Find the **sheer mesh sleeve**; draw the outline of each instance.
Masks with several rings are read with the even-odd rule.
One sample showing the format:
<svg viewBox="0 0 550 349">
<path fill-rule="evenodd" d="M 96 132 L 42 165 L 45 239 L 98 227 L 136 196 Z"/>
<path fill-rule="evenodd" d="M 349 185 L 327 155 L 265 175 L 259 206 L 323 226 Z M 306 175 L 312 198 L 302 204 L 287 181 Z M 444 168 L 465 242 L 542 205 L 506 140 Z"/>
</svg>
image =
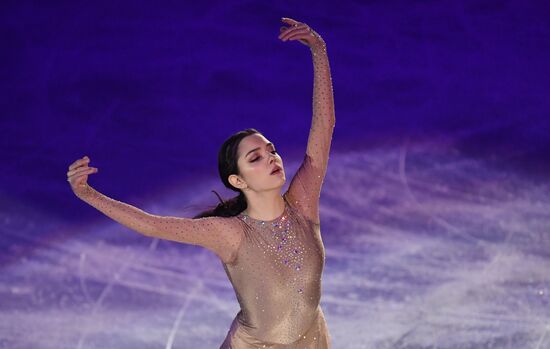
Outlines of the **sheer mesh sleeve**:
<svg viewBox="0 0 550 349">
<path fill-rule="evenodd" d="M 329 62 L 325 45 L 320 47 L 312 48 L 314 71 L 313 106 L 313 116 L 307 146 L 306 154 L 302 163 L 292 180 L 287 193 L 293 205 L 297 206 L 307 218 L 318 224 L 320 223 L 319 212 L 319 203 L 321 188 L 326 173 L 332 137 L 335 121 L 334 100 Z"/>
<path fill-rule="evenodd" d="M 235 256 L 242 237 L 242 229 L 239 225 L 239 221 L 230 217 L 206 217 L 197 219 L 154 215 L 146 212 L 138 208 L 105 196 L 86 184 L 85 189 L 77 196 L 109 217 L 121 224 L 143 235 L 184 243 L 202 246 L 216 253 L 224 263 L 230 263 Z"/>
</svg>

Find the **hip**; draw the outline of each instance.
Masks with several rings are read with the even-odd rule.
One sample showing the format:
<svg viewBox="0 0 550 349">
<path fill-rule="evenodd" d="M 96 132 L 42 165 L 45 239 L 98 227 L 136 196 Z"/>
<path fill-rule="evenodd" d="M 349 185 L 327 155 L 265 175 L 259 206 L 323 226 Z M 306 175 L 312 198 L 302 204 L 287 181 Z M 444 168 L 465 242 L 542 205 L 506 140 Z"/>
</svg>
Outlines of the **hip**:
<svg viewBox="0 0 550 349">
<path fill-rule="evenodd" d="M 263 340 L 252 335 L 243 324 L 239 323 L 238 314 L 233 321 L 225 339 L 220 349 L 246 349 L 257 348 L 280 349 L 303 349 L 308 348 L 327 349 L 331 349 L 331 342 L 325 317 L 320 307 L 319 307 L 315 318 L 312 322 L 307 330 L 303 333 L 294 341 L 290 343 L 281 343 Z"/>
</svg>

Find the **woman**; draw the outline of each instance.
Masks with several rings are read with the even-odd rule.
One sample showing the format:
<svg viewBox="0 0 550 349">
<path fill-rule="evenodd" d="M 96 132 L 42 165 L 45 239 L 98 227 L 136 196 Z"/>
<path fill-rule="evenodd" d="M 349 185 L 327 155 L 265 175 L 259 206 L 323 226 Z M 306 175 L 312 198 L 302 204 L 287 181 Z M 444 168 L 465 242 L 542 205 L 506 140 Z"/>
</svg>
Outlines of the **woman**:
<svg viewBox="0 0 550 349">
<path fill-rule="evenodd" d="M 330 348 L 330 337 L 320 304 L 321 278 L 325 257 L 325 252 L 320 233 L 319 202 L 321 187 L 326 172 L 335 119 L 334 105 L 330 69 L 324 40 L 307 25 L 288 18 L 281 19 L 290 27 L 282 27 L 279 37 L 282 41 L 297 40 L 311 48 L 314 68 L 313 116 L 304 160 L 291 182 L 287 191 L 281 196 L 280 192 L 286 180 L 282 159 L 267 138 L 254 128 L 238 132 L 227 139 L 219 151 L 218 166 L 221 179 L 226 187 L 239 192 L 238 196 L 217 205 L 214 209 L 189 218 L 152 215 L 135 207 L 110 198 L 98 192 L 87 184 L 87 175 L 98 172 L 97 168 L 89 167 L 90 158 L 84 157 L 69 165 L 68 178 L 75 195 L 113 219 L 135 231 L 148 236 L 202 246 L 214 252 L 220 259 L 236 294 L 241 309 L 236 316 L 221 348 Z"/>
</svg>

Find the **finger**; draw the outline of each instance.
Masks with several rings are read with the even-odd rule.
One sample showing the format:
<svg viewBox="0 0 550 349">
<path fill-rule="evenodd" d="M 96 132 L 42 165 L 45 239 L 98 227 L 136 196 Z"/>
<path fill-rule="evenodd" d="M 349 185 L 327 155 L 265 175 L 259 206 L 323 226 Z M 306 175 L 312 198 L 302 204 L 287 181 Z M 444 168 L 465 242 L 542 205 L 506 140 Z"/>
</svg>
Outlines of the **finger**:
<svg viewBox="0 0 550 349">
<path fill-rule="evenodd" d="M 293 27 L 281 33 L 279 36 L 280 39 L 284 39 L 288 37 L 288 36 L 297 31 L 306 29 L 306 31 L 308 27 L 304 25 L 301 26 Z"/>
<path fill-rule="evenodd" d="M 93 173 L 81 173 L 76 175 L 75 175 L 70 178 L 69 180 L 72 181 L 76 181 L 80 178 L 86 177 L 86 178 L 91 174 Z"/>
<path fill-rule="evenodd" d="M 296 34 L 297 33 L 306 33 L 310 32 L 309 28 L 307 27 L 303 27 L 301 28 L 297 28 L 294 30 L 284 33 L 283 37 L 285 37 L 287 38 L 291 36 Z"/>
<path fill-rule="evenodd" d="M 292 29 L 294 27 L 280 27 L 280 33 L 278 37 L 279 38 L 281 38 L 284 34 L 285 33 Z"/>
<path fill-rule="evenodd" d="M 290 29 L 290 27 L 280 27 L 280 30 L 279 39 L 283 33 Z"/>
<path fill-rule="evenodd" d="M 74 162 L 69 166 L 70 170 L 72 168 L 74 168 L 78 166 L 84 162 L 89 161 L 89 158 L 85 157 L 84 157 L 80 159 L 79 159 Z"/>
<path fill-rule="evenodd" d="M 90 175 L 86 173 L 87 174 L 84 174 L 76 175 L 72 177 L 68 180 L 70 183 L 77 184 L 81 183 L 87 180 L 87 177 Z"/>
<path fill-rule="evenodd" d="M 296 39 L 297 38 L 306 38 L 309 32 L 307 29 L 305 30 L 295 31 L 295 32 L 289 35 L 285 38 L 284 37 L 283 41 Z"/>
<path fill-rule="evenodd" d="M 83 168 L 88 168 L 89 162 L 90 161 L 85 161 L 85 162 L 77 164 L 70 170 L 69 171 L 68 173 L 72 171 L 73 171 Z"/>
<path fill-rule="evenodd" d="M 93 173 L 99 171 L 97 170 L 99 169 L 90 167 L 91 168 L 84 168 L 77 170 L 74 172 L 68 175 L 69 179 L 71 177 L 77 176 L 83 173 Z"/>
<path fill-rule="evenodd" d="M 75 173 L 81 172 L 81 171 L 89 169 L 94 167 L 88 167 L 87 163 L 86 165 L 81 166 L 67 172 L 67 176 L 69 176 Z"/>
<path fill-rule="evenodd" d="M 71 182 L 75 182 L 78 178 L 85 177 L 87 178 L 88 175 L 93 174 L 93 172 L 84 172 L 86 173 L 82 173 L 76 174 L 68 178 L 68 181 Z"/>
<path fill-rule="evenodd" d="M 282 32 L 287 30 L 290 29 L 302 27 L 307 26 L 307 24 L 303 23 L 297 23 L 297 24 L 285 26 L 280 27 L 280 31 Z"/>
<path fill-rule="evenodd" d="M 85 163 L 87 163 L 91 160 L 86 156 L 80 159 L 79 159 L 69 166 L 69 170 L 71 170 Z"/>
<path fill-rule="evenodd" d="M 98 170 L 98 169 L 94 167 L 90 167 L 88 168 L 82 169 L 82 170 L 77 173 L 79 173 L 88 171 L 93 172 L 97 172 Z"/>
<path fill-rule="evenodd" d="M 280 27 L 280 30 L 285 30 L 290 29 L 303 27 L 307 26 L 307 24 L 298 22 L 298 23 L 290 25 L 289 23 L 288 26 L 285 27 L 285 26 Z"/>
<path fill-rule="evenodd" d="M 300 22 L 297 21 L 293 19 L 285 17 L 282 17 L 282 21 L 291 25 L 299 24 Z"/>
<path fill-rule="evenodd" d="M 279 30 L 282 33 L 287 31 L 291 29 L 306 27 L 307 27 L 307 24 L 298 22 L 298 23 L 291 25 L 290 25 L 287 27 L 280 27 Z"/>
<path fill-rule="evenodd" d="M 308 34 L 309 33 L 297 33 L 287 38 L 285 41 L 292 40 L 298 40 L 303 39 L 310 38 Z"/>
</svg>

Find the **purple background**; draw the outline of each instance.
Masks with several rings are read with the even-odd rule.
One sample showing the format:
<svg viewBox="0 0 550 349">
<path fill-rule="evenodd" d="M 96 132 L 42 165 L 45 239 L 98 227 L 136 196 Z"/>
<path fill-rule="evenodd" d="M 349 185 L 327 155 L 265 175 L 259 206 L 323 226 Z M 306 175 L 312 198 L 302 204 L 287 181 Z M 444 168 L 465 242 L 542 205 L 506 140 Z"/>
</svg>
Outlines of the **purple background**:
<svg viewBox="0 0 550 349">
<path fill-rule="evenodd" d="M 541 1 L 236 1 L 197 2 L 73 1 L 57 2 L 3 1 L 0 5 L 0 162 L 0 348 L 88 349 L 95 348 L 214 348 L 220 345 L 239 306 L 218 259 L 206 249 L 141 236 L 114 222 L 74 196 L 65 178 L 69 164 L 87 154 L 99 172 L 89 177 L 89 184 L 106 195 L 160 215 L 190 216 L 216 202 L 215 189 L 227 198 L 237 194 L 223 188 L 217 172 L 217 151 L 230 134 L 249 127 L 257 128 L 278 146 L 289 182 L 305 151 L 311 119 L 313 73 L 310 49 L 295 41 L 282 42 L 277 38 L 283 15 L 307 23 L 326 40 L 332 73 L 337 120 L 321 200 L 322 233 L 327 253 L 321 301 L 335 348 L 419 349 L 542 348 L 550 347 L 550 116 L 550 6 Z"/>
<path fill-rule="evenodd" d="M 550 29 L 550 7 L 539 2 L 503 1 L 466 1 L 330 2 L 175 2 L 105 2 L 69 1 L 53 3 L 12 1 L 1 3 L 1 120 L 2 194 L 8 201 L 31 205 L 69 220 L 98 217 L 96 212 L 82 209 L 65 180 L 67 167 L 76 159 L 88 154 L 99 173 L 90 177 L 90 184 L 115 197 L 140 202 L 185 180 L 191 184 L 200 174 L 217 175 L 216 155 L 220 144 L 233 132 L 248 127 L 257 128 L 278 145 L 284 159 L 299 159 L 305 149 L 311 116 L 312 67 L 309 49 L 297 42 L 281 42 L 277 37 L 282 15 L 306 22 L 326 39 L 332 69 L 337 121 L 333 142 L 333 151 L 390 142 L 404 138 L 458 137 L 457 146 L 470 156 L 485 157 L 531 175 L 547 178 L 549 157 Z M 519 147 L 523 151 L 520 161 L 513 156 Z"/>
</svg>

